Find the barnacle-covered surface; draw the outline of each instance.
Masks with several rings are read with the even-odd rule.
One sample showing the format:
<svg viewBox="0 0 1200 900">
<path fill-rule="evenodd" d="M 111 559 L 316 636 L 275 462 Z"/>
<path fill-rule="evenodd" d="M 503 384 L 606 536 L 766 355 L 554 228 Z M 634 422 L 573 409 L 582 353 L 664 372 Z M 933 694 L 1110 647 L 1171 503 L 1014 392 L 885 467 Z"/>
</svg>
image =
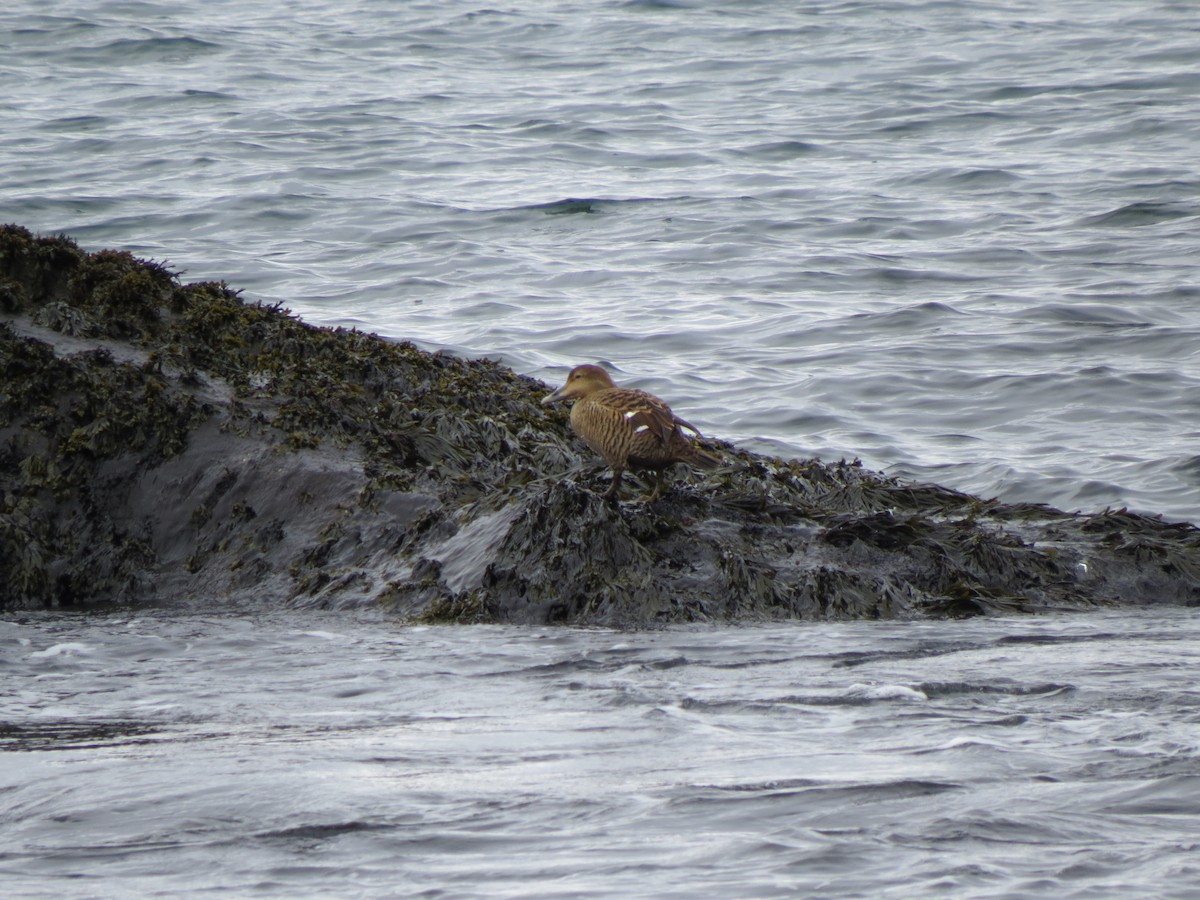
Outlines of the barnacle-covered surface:
<svg viewBox="0 0 1200 900">
<path fill-rule="evenodd" d="M 900 482 L 852 463 L 777 459 L 709 441 L 726 465 L 702 475 L 679 468 L 670 489 L 652 503 L 640 499 L 633 479 L 620 505 L 602 502 L 607 476 L 570 434 L 564 410 L 539 406 L 549 387 L 488 360 L 463 360 L 355 331 L 311 327 L 281 308 L 247 304 L 222 283 L 183 284 L 165 267 L 110 250 L 87 254 L 65 237 L 39 237 L 18 226 L 0 227 L 0 603 L 9 608 L 116 602 L 274 603 L 329 605 L 375 602 L 425 621 L 606 623 L 633 627 L 680 621 L 964 615 L 1083 608 L 1106 603 L 1200 603 L 1200 531 L 1122 510 L 1086 515 L 982 499 L 932 485 Z"/>
</svg>

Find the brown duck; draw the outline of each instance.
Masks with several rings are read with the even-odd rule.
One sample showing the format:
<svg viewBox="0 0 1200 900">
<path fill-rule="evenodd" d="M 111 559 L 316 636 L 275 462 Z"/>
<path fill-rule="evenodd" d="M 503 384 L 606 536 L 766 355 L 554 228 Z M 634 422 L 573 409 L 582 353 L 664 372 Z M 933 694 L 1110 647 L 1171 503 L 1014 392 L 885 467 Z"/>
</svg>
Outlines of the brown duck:
<svg viewBox="0 0 1200 900">
<path fill-rule="evenodd" d="M 681 462 L 704 468 L 713 468 L 721 463 L 717 457 L 693 445 L 680 429 L 685 428 L 699 436 L 699 431 L 676 415 L 663 400 L 643 390 L 617 387 L 606 371 L 596 365 L 585 364 L 573 368 L 563 386 L 542 400 L 543 404 L 575 398 L 570 415 L 571 425 L 576 434 L 612 468 L 613 478 L 604 498 L 615 499 L 625 469 L 650 469 L 658 475 L 671 464 Z M 652 498 L 662 489 L 657 479 Z"/>
</svg>

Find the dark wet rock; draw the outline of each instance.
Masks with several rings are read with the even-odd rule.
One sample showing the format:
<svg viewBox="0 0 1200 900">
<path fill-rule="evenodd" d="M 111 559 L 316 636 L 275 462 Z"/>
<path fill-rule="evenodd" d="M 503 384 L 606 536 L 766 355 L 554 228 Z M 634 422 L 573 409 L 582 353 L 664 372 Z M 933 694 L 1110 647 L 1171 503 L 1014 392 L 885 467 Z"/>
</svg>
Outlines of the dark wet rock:
<svg viewBox="0 0 1200 900">
<path fill-rule="evenodd" d="M 680 621 L 941 616 L 1088 608 L 1102 604 L 1200 603 L 1200 533 L 1192 526 L 1119 510 L 1087 515 L 983 499 L 931 485 L 900 482 L 851 463 L 776 459 L 708 440 L 725 465 L 704 475 L 678 467 L 671 488 L 652 503 L 640 499 L 633 479 L 621 504 L 604 504 L 605 470 L 568 432 L 565 410 L 539 406 L 549 387 L 487 360 L 464 360 L 358 332 L 310 327 L 280 308 L 246 304 L 222 283 L 181 284 L 167 268 L 117 252 L 85 253 L 69 240 L 0 227 L 0 602 L 9 609 L 111 602 L 274 603 L 323 606 L 375 602 L 422 621 L 603 623 L 636 627 Z"/>
</svg>

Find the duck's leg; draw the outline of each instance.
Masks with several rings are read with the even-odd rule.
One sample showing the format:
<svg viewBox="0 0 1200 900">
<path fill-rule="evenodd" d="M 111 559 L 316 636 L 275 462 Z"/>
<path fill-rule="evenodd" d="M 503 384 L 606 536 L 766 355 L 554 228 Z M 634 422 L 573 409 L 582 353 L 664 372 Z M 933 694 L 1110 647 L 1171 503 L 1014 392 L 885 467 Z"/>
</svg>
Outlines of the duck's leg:
<svg viewBox="0 0 1200 900">
<path fill-rule="evenodd" d="M 624 469 L 620 467 L 613 467 L 613 477 L 609 488 L 604 495 L 604 499 L 613 503 L 617 502 L 617 492 L 621 482 Z"/>
<path fill-rule="evenodd" d="M 666 486 L 666 482 L 663 469 L 656 469 L 654 472 L 654 481 L 652 490 L 647 498 L 647 502 L 653 502 L 661 495 Z"/>
</svg>

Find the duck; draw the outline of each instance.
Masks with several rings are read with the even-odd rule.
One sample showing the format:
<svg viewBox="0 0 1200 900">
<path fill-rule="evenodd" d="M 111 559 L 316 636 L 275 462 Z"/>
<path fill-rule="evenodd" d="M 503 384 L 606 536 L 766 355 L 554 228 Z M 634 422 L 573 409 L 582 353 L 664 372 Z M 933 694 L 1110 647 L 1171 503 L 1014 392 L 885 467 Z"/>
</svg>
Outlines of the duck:
<svg viewBox="0 0 1200 900">
<path fill-rule="evenodd" d="M 698 437 L 703 437 L 696 428 L 675 414 L 662 399 L 644 390 L 617 386 L 607 371 L 597 365 L 586 364 L 573 367 L 562 386 L 541 400 L 543 405 L 574 399 L 570 414 L 571 427 L 587 446 L 602 457 L 613 473 L 611 484 L 604 496 L 605 500 L 615 502 L 624 472 L 628 469 L 655 471 L 657 482 L 649 499 L 654 500 L 662 490 L 661 474 L 667 467 L 679 462 L 706 469 L 720 465 L 720 458 L 694 445 L 681 429 L 686 429 Z"/>
</svg>

